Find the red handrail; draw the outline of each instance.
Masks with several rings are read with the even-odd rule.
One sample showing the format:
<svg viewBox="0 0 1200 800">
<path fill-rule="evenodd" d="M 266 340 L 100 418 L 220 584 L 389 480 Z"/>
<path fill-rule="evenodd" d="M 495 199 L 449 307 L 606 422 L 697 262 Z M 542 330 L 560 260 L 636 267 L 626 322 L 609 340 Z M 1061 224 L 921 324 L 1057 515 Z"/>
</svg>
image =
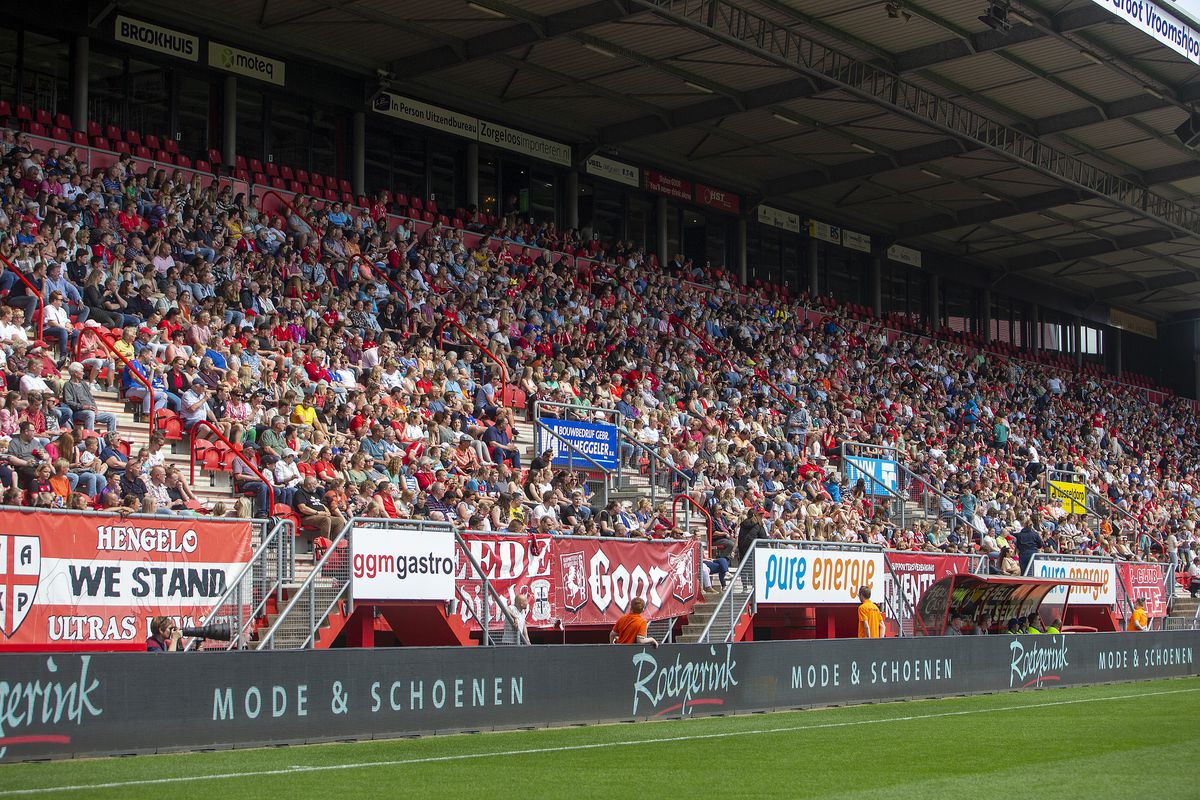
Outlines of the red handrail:
<svg viewBox="0 0 1200 800">
<path fill-rule="evenodd" d="M 500 368 L 501 378 L 500 394 L 502 398 L 508 382 L 508 372 L 505 364 L 489 349 L 464 328 L 455 318 L 448 313 L 444 313 L 443 321 L 437 331 L 437 337 L 439 349 L 444 350 L 445 341 L 443 337 L 445 327 L 448 322 L 464 335 L 469 341 L 477 347 Z"/>
<path fill-rule="evenodd" d="M 404 299 L 406 306 L 406 311 L 411 313 L 411 300 L 406 292 L 403 288 L 387 275 L 385 271 L 377 267 L 365 256 L 361 254 L 355 254 L 348 260 L 346 275 L 348 285 L 351 280 L 351 269 L 356 261 L 362 261 L 372 268 L 374 274 L 379 276 L 398 294 Z"/>
<path fill-rule="evenodd" d="M 321 235 L 312 221 L 307 218 L 296 209 L 294 205 L 287 200 L 276 190 L 271 189 L 264 192 L 262 196 L 264 199 L 270 195 L 274 195 L 284 207 L 285 207 L 308 226 L 311 232 L 320 239 Z"/>
<path fill-rule="evenodd" d="M 189 448 L 190 471 L 191 483 L 195 483 L 195 429 L 203 427 L 211 431 L 219 441 L 225 444 L 235 456 L 255 474 L 264 484 L 268 490 L 268 508 L 267 515 L 269 519 L 274 514 L 275 496 L 274 489 L 272 484 L 258 467 L 246 457 L 241 449 L 234 446 L 219 430 L 213 423 L 206 419 L 201 419 L 193 425 L 191 431 L 192 441 Z"/>
<path fill-rule="evenodd" d="M 23 283 L 34 295 L 38 300 L 38 340 L 44 339 L 45 302 L 42 292 L 6 257 L 0 254 L 0 259 Z"/>
<path fill-rule="evenodd" d="M 689 495 L 684 492 L 675 496 L 672 502 L 672 527 L 677 529 L 677 507 L 680 502 L 685 502 L 696 508 L 703 516 L 707 521 L 708 552 L 711 558 L 712 550 L 713 521 L 710 513 L 705 508 Z"/>
<path fill-rule="evenodd" d="M 155 396 L 152 382 L 135 369 L 127 358 L 115 349 L 114 343 L 96 328 L 89 329 L 107 350 L 117 357 L 123 363 L 130 373 L 147 391 L 150 408 L 149 419 L 149 435 L 153 435 L 156 428 L 155 419 Z M 78 354 L 79 341 L 82 337 L 77 337 L 76 351 Z"/>
</svg>

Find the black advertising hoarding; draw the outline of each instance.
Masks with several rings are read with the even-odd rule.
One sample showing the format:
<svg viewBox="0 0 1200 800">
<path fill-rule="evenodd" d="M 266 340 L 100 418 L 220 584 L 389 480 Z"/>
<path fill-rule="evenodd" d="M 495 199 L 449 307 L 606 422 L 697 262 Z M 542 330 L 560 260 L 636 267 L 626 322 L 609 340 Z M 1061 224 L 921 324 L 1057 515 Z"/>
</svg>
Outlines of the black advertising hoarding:
<svg viewBox="0 0 1200 800">
<path fill-rule="evenodd" d="M 113 754 L 391 736 L 770 710 L 853 702 L 1197 675 L 1195 652 L 1200 646 L 1198 631 L 1072 635 L 952 637 L 665 646 L 658 649 L 601 645 L 167 654 L 11 655 L 0 657 L 0 760 L 7 762 L 56 756 Z"/>
</svg>

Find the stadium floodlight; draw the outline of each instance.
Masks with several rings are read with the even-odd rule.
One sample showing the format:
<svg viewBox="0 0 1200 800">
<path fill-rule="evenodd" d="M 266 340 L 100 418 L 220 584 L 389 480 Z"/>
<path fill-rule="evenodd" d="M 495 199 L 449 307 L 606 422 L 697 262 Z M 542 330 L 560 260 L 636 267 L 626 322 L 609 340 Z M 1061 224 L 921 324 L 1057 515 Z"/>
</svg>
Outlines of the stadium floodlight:
<svg viewBox="0 0 1200 800">
<path fill-rule="evenodd" d="M 854 148 L 864 153 L 869 154 L 876 154 L 877 151 L 865 145 L 861 144 L 857 142 L 852 142 L 851 145 Z"/>
<path fill-rule="evenodd" d="M 928 176 L 933 178 L 940 179 L 942 176 L 938 173 L 926 168 L 922 168 L 920 171 L 924 174 Z"/>
<path fill-rule="evenodd" d="M 910 20 L 912 15 L 904 6 L 903 0 L 891 0 L 885 3 L 885 9 L 888 17 L 894 19 L 902 18 L 906 22 Z"/>
<path fill-rule="evenodd" d="M 708 94 L 715 94 L 714 90 L 706 86 L 689 81 L 684 81 L 685 86 L 700 92 Z"/>
<path fill-rule="evenodd" d="M 1010 0 L 990 0 L 985 7 L 985 12 L 977 19 L 995 30 L 1006 32 L 1011 30 L 1012 24 L 1009 19 L 1010 5 Z"/>
<path fill-rule="evenodd" d="M 797 126 L 801 124 L 799 121 L 790 117 L 776 112 L 772 114 L 774 118 L 780 121 L 788 124 Z"/>
</svg>

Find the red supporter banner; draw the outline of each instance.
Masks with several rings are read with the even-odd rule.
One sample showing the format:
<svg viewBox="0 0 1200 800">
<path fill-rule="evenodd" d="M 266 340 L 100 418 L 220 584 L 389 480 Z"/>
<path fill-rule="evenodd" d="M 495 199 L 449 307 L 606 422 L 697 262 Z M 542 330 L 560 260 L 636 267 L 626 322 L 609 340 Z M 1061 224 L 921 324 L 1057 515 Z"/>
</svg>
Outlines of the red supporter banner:
<svg viewBox="0 0 1200 800">
<path fill-rule="evenodd" d="M 689 202 L 693 201 L 692 190 L 692 184 L 688 181 L 653 170 L 646 169 L 645 173 L 646 189 L 677 199 Z"/>
<path fill-rule="evenodd" d="M 251 558 L 251 522 L 215 521 L 173 516 L 127 518 L 110 516 L 0 511 L 0 588 L 0 651 L 89 650 L 141 650 L 149 633 L 149 620 L 158 615 L 171 616 L 183 627 L 199 623 Z"/>
<path fill-rule="evenodd" d="M 530 629 L 547 629 L 559 625 L 611 625 L 628 610 L 632 598 L 642 596 L 648 603 L 644 615 L 650 620 L 688 614 L 696 601 L 700 543 L 633 540 L 561 538 L 534 535 L 464 534 L 462 538 L 493 588 L 509 606 L 522 594 L 530 600 L 526 623 Z M 479 630 L 484 598 L 482 579 L 460 549 L 456 587 L 459 603 L 457 614 L 474 630 Z M 500 620 L 500 611 L 490 600 L 490 620 Z"/>
<path fill-rule="evenodd" d="M 700 552 L 699 542 L 657 542 L 609 539 L 563 539 L 555 540 L 553 559 L 557 574 L 557 610 L 566 625 L 610 625 L 629 610 L 631 599 L 641 596 L 646 602 L 645 617 L 650 620 L 681 616 L 690 612 L 695 603 Z"/>
<path fill-rule="evenodd" d="M 1117 563 L 1118 576 L 1128 598 L 1131 607 L 1138 597 L 1146 599 L 1145 610 L 1150 618 L 1165 618 L 1167 614 L 1167 589 L 1165 585 L 1165 567 L 1156 563 Z"/>
<path fill-rule="evenodd" d="M 885 555 L 888 566 L 907 602 L 907 614 L 914 615 L 921 598 L 933 583 L 940 579 L 951 575 L 969 573 L 971 569 L 971 558 L 965 555 L 951 555 L 913 551 L 887 551 Z M 888 580 L 885 584 L 885 599 L 890 601 L 895 590 L 894 583 Z"/>
<path fill-rule="evenodd" d="M 740 210 L 740 198 L 736 193 L 707 186 L 703 184 L 695 184 L 695 202 L 731 214 L 738 214 Z"/>
<path fill-rule="evenodd" d="M 530 534 L 511 535 L 473 534 L 463 533 L 462 537 L 468 551 L 486 575 L 491 588 L 511 606 L 518 596 L 524 596 L 530 601 L 525 625 L 530 628 L 548 628 L 554 625 L 552 559 L 553 537 Z M 455 589 L 459 601 L 458 614 L 474 631 L 480 629 L 484 599 L 483 582 L 463 551 L 459 547 Z M 490 621 L 501 620 L 501 612 L 493 600 L 489 600 Z"/>
</svg>

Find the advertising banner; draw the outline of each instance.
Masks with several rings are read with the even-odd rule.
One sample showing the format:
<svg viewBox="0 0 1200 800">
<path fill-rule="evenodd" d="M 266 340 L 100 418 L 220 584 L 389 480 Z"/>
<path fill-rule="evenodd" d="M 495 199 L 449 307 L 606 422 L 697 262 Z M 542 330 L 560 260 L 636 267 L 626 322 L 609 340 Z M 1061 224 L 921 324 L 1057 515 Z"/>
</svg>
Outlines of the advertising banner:
<svg viewBox="0 0 1200 800">
<path fill-rule="evenodd" d="M 467 551 L 480 566 L 491 587 L 510 606 L 522 595 L 530 601 L 525 624 L 530 628 L 551 628 L 557 617 L 554 607 L 553 537 L 527 534 L 513 536 L 469 533 L 461 535 L 468 550 L 459 552 L 455 582 L 456 596 L 459 601 L 458 616 L 474 630 L 481 628 L 485 598 L 482 580 L 467 556 Z M 494 621 L 502 618 L 501 610 L 491 601 L 488 618 Z"/>
<path fill-rule="evenodd" d="M 381 91 L 373 98 L 372 107 L 376 112 L 396 118 L 406 122 L 476 140 L 479 136 L 479 120 L 472 116 L 390 92 Z"/>
<path fill-rule="evenodd" d="M 587 173 L 601 177 L 636 188 L 640 186 L 640 169 L 636 166 L 598 155 L 593 155 L 586 160 L 585 168 Z"/>
<path fill-rule="evenodd" d="M 890 496 L 898 491 L 898 472 L 896 462 L 891 460 L 854 456 L 846 456 L 845 461 L 846 475 L 850 486 L 854 486 L 861 478 L 864 482 L 867 494 L 874 496 Z"/>
<path fill-rule="evenodd" d="M 645 170 L 646 189 L 680 200 L 688 202 L 692 202 L 692 184 L 688 181 L 653 170 Z"/>
<path fill-rule="evenodd" d="M 251 523 L 219 522 L 183 517 L 131 518 L 0 511 L 0 587 L 0 651 L 61 649 L 114 650 L 143 648 L 153 616 L 168 615 L 184 626 L 198 623 L 211 609 L 251 557 Z"/>
<path fill-rule="evenodd" d="M 1166 586 L 1166 567 L 1160 564 L 1137 562 L 1115 564 L 1123 588 L 1130 604 L 1141 598 L 1145 599 L 1145 610 L 1150 618 L 1163 618 L 1168 615 L 1167 604 L 1169 590 Z M 1072 594 L 1072 603 L 1076 598 Z"/>
<path fill-rule="evenodd" d="M 208 65 L 240 75 L 257 79 L 280 86 L 285 85 L 285 62 L 226 44 L 210 41 L 208 45 Z"/>
<path fill-rule="evenodd" d="M 782 547 L 760 549 L 755 556 L 755 585 L 756 599 L 758 603 L 806 605 L 843 604 L 858 604 L 857 593 L 861 586 L 869 586 L 877 598 L 882 584 L 886 579 L 884 568 L 884 554 L 880 551 L 862 552 L 812 549 L 797 547 Z"/>
<path fill-rule="evenodd" d="M 569 167 L 572 163 L 571 145 L 543 138 L 508 126 L 480 119 L 478 131 L 479 141 L 514 152 Z"/>
<path fill-rule="evenodd" d="M 760 223 L 795 233 L 799 233 L 801 229 L 801 220 L 798 214 L 780 209 L 761 203 L 757 208 L 757 218 Z"/>
<path fill-rule="evenodd" d="M 1051 499 L 1061 502 L 1063 508 L 1067 513 L 1078 514 L 1087 514 L 1086 502 L 1087 490 L 1085 484 L 1061 481 L 1049 481 L 1049 495 Z"/>
<path fill-rule="evenodd" d="M 455 595 L 455 577 L 458 557 L 453 532 L 448 530 L 413 531 L 355 527 L 350 538 L 351 545 L 351 596 L 357 601 L 451 600 Z"/>
<path fill-rule="evenodd" d="M 740 212 L 740 198 L 736 193 L 726 190 L 719 189 L 697 183 L 695 187 L 695 200 L 698 204 L 714 208 L 727 213 L 736 214 Z"/>
<path fill-rule="evenodd" d="M 842 242 L 841 227 L 833 225 L 810 218 L 808 225 L 809 236 L 816 239 L 840 245 Z"/>
<path fill-rule="evenodd" d="M 1071 589 L 1069 599 L 1071 606 L 1115 606 L 1117 601 L 1116 584 L 1116 564 L 1112 562 L 1054 558 L 1035 553 L 1027 574 L 1033 577 L 1095 582 L 1103 585 L 1092 589 L 1076 587 Z M 1046 596 L 1045 603 L 1059 606 L 1067 599 L 1067 587 L 1057 587 Z"/>
<path fill-rule="evenodd" d="M 1200 64 L 1200 33 L 1189 24 L 1149 0 L 1093 0 L 1096 4 L 1101 6 L 1124 21 L 1196 64 Z M 1195 12 L 1195 9 L 1184 6 L 1184 10 Z"/>
<path fill-rule="evenodd" d="M 585 470 L 600 468 L 607 470 L 616 470 L 618 463 L 618 437 L 617 428 L 614 424 L 586 422 L 553 418 L 539 418 L 540 422 L 556 434 L 550 437 L 542 428 L 537 429 L 537 449 L 539 453 L 547 449 L 554 450 L 553 465 Z M 580 452 L 594 460 L 595 465 L 582 458 Z"/>
<path fill-rule="evenodd" d="M 934 582 L 950 575 L 971 573 L 971 558 L 966 555 L 949 555 L 914 551 L 910 552 L 888 551 L 884 556 L 894 580 L 885 582 L 885 598 L 889 608 L 893 607 L 891 595 L 899 589 L 904 597 L 909 617 L 915 611 L 922 596 Z"/>
<path fill-rule="evenodd" d="M 922 253 L 917 250 L 899 245 L 894 245 L 889 247 L 886 254 L 889 259 L 896 262 L 918 267 L 922 267 Z"/>
<path fill-rule="evenodd" d="M 757 642 L 740 644 L 640 646 L 554 645 L 514 647 L 402 648 L 216 653 L 154 658 L 139 654 L 20 654 L 7 657 L 0 697 L 6 710 L 0 735 L 0 763 L 58 757 L 254 746 L 602 722 L 725 715 L 782 709 L 1197 675 L 1195 631 L 1170 632 Z"/>
<path fill-rule="evenodd" d="M 567 625 L 610 625 L 629 610 L 630 600 L 640 596 L 646 601 L 645 617 L 650 620 L 686 615 L 694 605 L 701 545 L 697 542 L 669 542 L 650 543 L 630 540 L 558 538 L 554 544 L 552 569 L 557 572 L 553 583 L 563 623 Z"/>
<path fill-rule="evenodd" d="M 116 41 L 194 62 L 199 60 L 200 42 L 198 37 L 168 28 L 133 19 L 119 14 L 115 19 L 114 37 Z"/>
<path fill-rule="evenodd" d="M 871 253 L 871 236 L 846 229 L 842 229 L 843 247 L 861 252 Z"/>
</svg>

